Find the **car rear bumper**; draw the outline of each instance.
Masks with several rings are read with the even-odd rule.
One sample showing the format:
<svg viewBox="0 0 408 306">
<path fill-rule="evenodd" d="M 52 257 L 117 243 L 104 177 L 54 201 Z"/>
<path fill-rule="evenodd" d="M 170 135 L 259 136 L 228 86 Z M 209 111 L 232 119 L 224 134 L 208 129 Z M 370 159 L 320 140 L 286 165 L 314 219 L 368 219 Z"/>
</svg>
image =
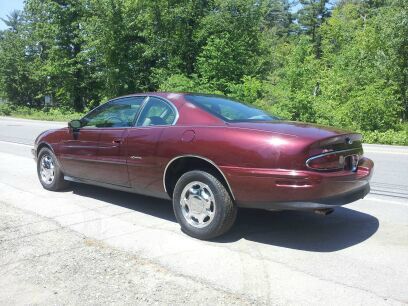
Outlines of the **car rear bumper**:
<svg viewBox="0 0 408 306">
<path fill-rule="evenodd" d="M 326 209 L 333 208 L 337 206 L 341 206 L 356 201 L 365 197 L 369 193 L 370 189 L 369 182 L 366 185 L 350 192 L 343 194 L 336 195 L 329 198 L 324 198 L 313 201 L 315 202 L 301 201 L 275 202 L 253 202 L 241 203 L 240 207 L 261 209 L 272 210 L 305 210 Z"/>
<path fill-rule="evenodd" d="M 273 210 L 292 209 L 298 210 L 328 208 L 347 204 L 365 197 L 370 192 L 370 187 L 369 182 L 372 176 L 374 164 L 370 159 L 362 158 L 356 172 L 347 171 L 327 172 L 301 171 L 278 169 L 263 169 L 232 167 L 220 167 L 227 178 L 236 202 L 239 207 L 256 208 Z"/>
</svg>

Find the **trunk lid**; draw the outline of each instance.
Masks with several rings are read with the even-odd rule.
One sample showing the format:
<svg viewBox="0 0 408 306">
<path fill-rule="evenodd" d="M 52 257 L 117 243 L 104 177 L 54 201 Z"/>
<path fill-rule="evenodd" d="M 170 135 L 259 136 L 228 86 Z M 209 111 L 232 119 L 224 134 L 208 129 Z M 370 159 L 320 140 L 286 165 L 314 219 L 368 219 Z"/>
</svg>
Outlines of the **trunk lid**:
<svg viewBox="0 0 408 306">
<path fill-rule="evenodd" d="M 324 152 L 347 150 L 355 149 L 362 155 L 362 138 L 361 134 L 350 132 L 346 130 L 325 126 L 299 122 L 285 121 L 275 120 L 277 121 L 253 122 L 239 122 L 229 123 L 232 127 L 244 128 L 270 132 L 277 134 L 285 135 L 301 139 L 309 156 L 320 154 Z"/>
<path fill-rule="evenodd" d="M 244 128 L 252 129 L 271 132 L 281 134 L 310 139 L 311 140 L 317 140 L 332 137 L 334 136 L 350 134 L 348 131 L 331 127 L 324 126 L 299 122 L 285 121 L 275 120 L 277 121 L 247 122 L 239 122 L 229 123 L 230 126 Z"/>
</svg>

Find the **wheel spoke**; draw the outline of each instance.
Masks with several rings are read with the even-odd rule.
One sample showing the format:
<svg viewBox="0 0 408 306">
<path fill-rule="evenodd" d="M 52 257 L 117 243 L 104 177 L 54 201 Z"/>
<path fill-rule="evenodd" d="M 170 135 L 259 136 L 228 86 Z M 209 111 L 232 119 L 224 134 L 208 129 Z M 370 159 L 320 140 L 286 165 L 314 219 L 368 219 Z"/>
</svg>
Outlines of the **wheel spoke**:
<svg viewBox="0 0 408 306">
<path fill-rule="evenodd" d="M 189 189 L 190 197 L 191 195 L 196 196 L 200 194 L 200 188 L 194 188 L 197 186 L 193 186 L 193 187 Z"/>
<path fill-rule="evenodd" d="M 205 213 L 211 218 L 214 214 L 214 212 L 209 209 L 206 209 Z"/>
<path fill-rule="evenodd" d="M 204 222 L 204 220 L 207 216 L 203 213 L 197 216 L 197 220 L 199 221 L 199 224 L 203 224 Z"/>
<path fill-rule="evenodd" d="M 190 211 L 189 203 L 187 199 L 185 198 L 183 198 L 182 201 L 182 206 L 186 206 Z"/>
<path fill-rule="evenodd" d="M 50 184 L 54 181 L 55 175 L 55 167 L 53 159 L 50 155 L 44 154 L 46 155 L 43 155 L 40 161 L 40 174 L 42 181 L 46 184 Z"/>
<path fill-rule="evenodd" d="M 204 205 L 205 209 L 205 210 L 210 211 L 211 210 L 211 206 L 212 202 L 213 201 L 210 200 L 206 201 Z"/>
<path fill-rule="evenodd" d="M 194 181 L 185 186 L 181 194 L 181 198 L 180 203 L 182 213 L 187 222 L 191 225 L 198 228 L 202 228 L 206 226 L 211 223 L 214 217 L 215 213 L 215 199 L 213 194 L 209 186 L 203 183 L 198 181 Z"/>
</svg>

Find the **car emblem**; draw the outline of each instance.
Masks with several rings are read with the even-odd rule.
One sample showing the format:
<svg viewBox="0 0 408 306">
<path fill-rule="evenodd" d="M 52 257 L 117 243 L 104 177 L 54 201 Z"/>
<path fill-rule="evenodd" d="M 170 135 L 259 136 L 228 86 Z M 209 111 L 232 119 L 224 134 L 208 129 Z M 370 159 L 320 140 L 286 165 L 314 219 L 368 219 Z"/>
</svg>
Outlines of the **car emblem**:
<svg viewBox="0 0 408 306">
<path fill-rule="evenodd" d="M 344 140 L 346 140 L 346 143 L 350 145 L 353 144 L 353 140 L 350 138 L 348 137 Z"/>
</svg>

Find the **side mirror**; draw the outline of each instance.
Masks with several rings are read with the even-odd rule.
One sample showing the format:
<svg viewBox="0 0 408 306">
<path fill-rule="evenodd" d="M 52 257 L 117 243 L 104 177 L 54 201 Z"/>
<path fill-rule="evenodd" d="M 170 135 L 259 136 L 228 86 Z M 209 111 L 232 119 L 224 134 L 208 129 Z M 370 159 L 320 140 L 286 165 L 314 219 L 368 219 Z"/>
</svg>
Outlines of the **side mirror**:
<svg viewBox="0 0 408 306">
<path fill-rule="evenodd" d="M 80 120 L 73 120 L 68 123 L 68 127 L 74 130 L 76 130 L 80 129 L 82 125 Z"/>
</svg>

